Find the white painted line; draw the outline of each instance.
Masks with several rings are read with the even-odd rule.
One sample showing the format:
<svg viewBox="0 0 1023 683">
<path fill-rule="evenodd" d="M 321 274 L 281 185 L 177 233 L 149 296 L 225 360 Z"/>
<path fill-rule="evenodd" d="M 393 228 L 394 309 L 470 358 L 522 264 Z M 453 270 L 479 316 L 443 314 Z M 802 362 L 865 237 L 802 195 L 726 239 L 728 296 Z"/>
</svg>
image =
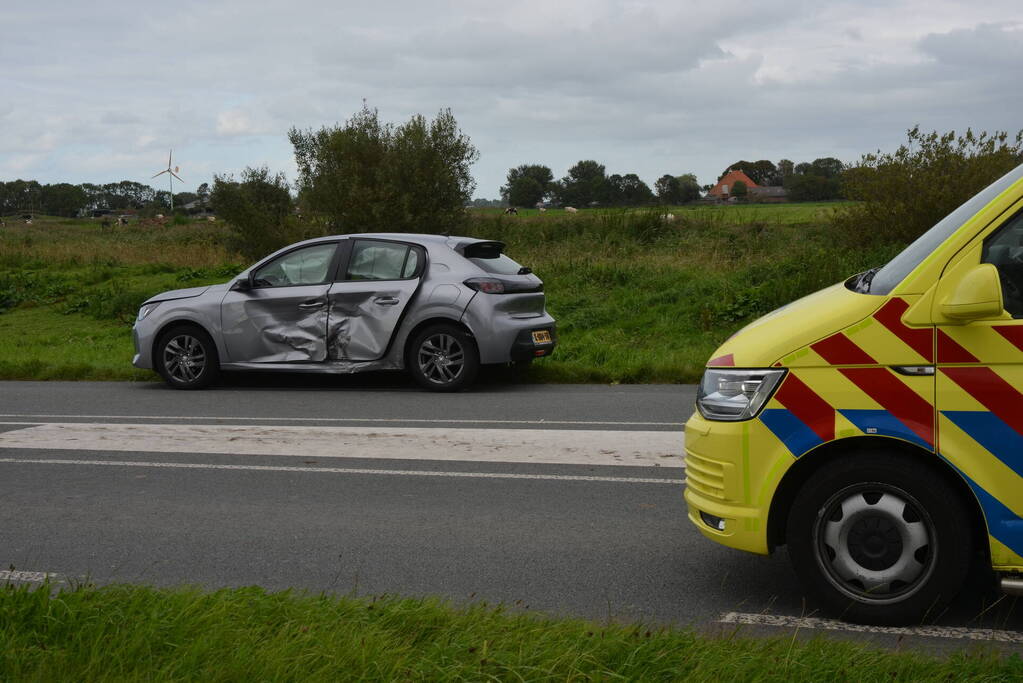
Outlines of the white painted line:
<svg viewBox="0 0 1023 683">
<path fill-rule="evenodd" d="M 221 464 L 133 461 L 42 459 L 0 458 L 0 463 L 21 464 L 42 464 L 88 466 L 134 467 L 181 469 L 258 471 L 377 475 L 501 479 L 600 482 L 639 484 L 669 484 L 675 486 L 685 485 L 685 479 L 617 477 L 593 476 L 551 475 L 507 473 L 433 471 L 348 468 L 333 468 L 245 465 L 229 465 Z"/>
<path fill-rule="evenodd" d="M 76 423 L 53 422 L 0 433 L 0 448 L 148 452 L 283 456 L 314 458 L 354 458 L 589 465 L 605 465 L 683 468 L 683 433 L 662 431 L 642 431 L 357 427 Z"/>
<path fill-rule="evenodd" d="M 914 636 L 1001 642 L 1023 644 L 1023 632 L 992 629 L 977 629 L 961 627 L 939 627 L 935 626 L 905 627 L 889 627 L 852 624 L 841 621 L 817 618 L 730 612 L 721 615 L 718 623 L 838 631 L 865 633 Z"/>
<path fill-rule="evenodd" d="M 57 583 L 62 583 L 56 578 L 58 574 L 42 572 L 34 572 L 7 570 L 2 570 L 0 573 L 0 582 L 8 582 L 12 581 L 23 582 L 34 582 L 41 583 L 47 580 Z"/>
<path fill-rule="evenodd" d="M 684 422 L 603 421 L 564 421 L 540 419 L 530 420 L 452 419 L 363 418 L 280 417 L 186 416 L 163 415 L 159 416 L 121 415 L 36 414 L 0 414 L 1 418 L 88 419 L 121 420 L 121 419 L 146 420 L 226 421 L 293 422 L 367 423 L 464 424 L 550 425 L 605 426 L 662 426 L 683 428 Z M 23 424 L 17 422 L 4 424 Z"/>
</svg>

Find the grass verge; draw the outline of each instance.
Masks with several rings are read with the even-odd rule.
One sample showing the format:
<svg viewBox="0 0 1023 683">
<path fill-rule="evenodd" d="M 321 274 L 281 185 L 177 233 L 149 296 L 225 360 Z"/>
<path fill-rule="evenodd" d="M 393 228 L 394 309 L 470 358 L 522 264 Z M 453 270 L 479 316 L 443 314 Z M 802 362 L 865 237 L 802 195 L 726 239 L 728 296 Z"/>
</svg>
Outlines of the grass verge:
<svg viewBox="0 0 1023 683">
<path fill-rule="evenodd" d="M 35 588 L 0 586 L 0 680 L 186 680 L 221 681 L 258 680 L 569 680 L 942 681 L 953 680 L 1016 681 L 1023 675 L 1023 662 L 1018 655 L 1003 657 L 990 650 L 961 651 L 946 658 L 871 649 L 865 645 L 824 639 L 709 637 L 685 630 L 626 625 L 603 625 L 577 620 L 549 618 L 480 605 L 456 608 L 434 599 L 360 598 L 316 596 L 249 588 L 204 592 L 186 589 L 164 590 L 133 586 L 79 587 L 54 592 L 47 586 Z"/>
</svg>

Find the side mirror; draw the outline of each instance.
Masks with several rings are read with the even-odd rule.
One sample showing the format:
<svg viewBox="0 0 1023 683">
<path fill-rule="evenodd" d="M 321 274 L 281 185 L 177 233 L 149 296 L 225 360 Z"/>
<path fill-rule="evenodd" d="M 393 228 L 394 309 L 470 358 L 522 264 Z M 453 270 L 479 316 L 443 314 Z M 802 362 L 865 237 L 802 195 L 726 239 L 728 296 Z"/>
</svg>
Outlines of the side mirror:
<svg viewBox="0 0 1023 683">
<path fill-rule="evenodd" d="M 233 291 L 247 291 L 252 289 L 252 283 L 249 277 L 243 277 L 245 278 L 240 278 L 233 282 L 230 288 Z"/>
<path fill-rule="evenodd" d="M 964 322 L 975 320 L 1000 317 L 1003 311 L 1002 290 L 997 269 L 994 265 L 985 263 L 976 266 L 966 272 L 951 294 L 940 306 L 941 313 L 948 318 Z"/>
</svg>

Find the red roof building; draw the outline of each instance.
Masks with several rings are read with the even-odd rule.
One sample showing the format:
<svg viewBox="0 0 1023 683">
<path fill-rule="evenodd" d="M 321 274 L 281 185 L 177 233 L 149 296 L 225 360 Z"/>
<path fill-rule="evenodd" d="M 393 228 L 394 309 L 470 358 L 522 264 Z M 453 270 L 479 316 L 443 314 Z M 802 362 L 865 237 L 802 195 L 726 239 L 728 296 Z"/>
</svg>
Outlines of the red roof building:
<svg viewBox="0 0 1023 683">
<path fill-rule="evenodd" d="M 717 183 L 713 188 L 708 191 L 708 197 L 712 197 L 720 199 L 728 199 L 731 195 L 735 182 L 740 181 L 746 185 L 747 189 L 759 187 L 756 183 L 740 170 L 729 170 Z"/>
</svg>

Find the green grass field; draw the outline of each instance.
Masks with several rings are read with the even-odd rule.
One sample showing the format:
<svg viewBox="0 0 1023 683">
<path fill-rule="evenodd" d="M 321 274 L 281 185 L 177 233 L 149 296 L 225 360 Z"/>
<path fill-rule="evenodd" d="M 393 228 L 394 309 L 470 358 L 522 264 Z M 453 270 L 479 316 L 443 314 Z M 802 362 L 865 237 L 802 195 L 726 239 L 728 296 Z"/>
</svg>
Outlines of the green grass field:
<svg viewBox="0 0 1023 683">
<path fill-rule="evenodd" d="M 619 210 L 503 216 L 498 210 L 474 211 L 467 232 L 475 236 L 506 241 L 509 255 L 531 268 L 545 281 L 549 310 L 559 323 L 560 346 L 553 357 L 533 364 L 529 379 L 550 382 L 691 382 L 697 379 L 707 358 L 720 343 L 745 323 L 783 304 L 889 259 L 895 249 L 851 251 L 838 245 L 828 219 L 841 203 L 684 207 L 670 209 L 676 219 L 667 222 L 658 210 Z M 42 218 L 30 226 L 14 223 L 0 231 L 0 379 L 144 379 L 153 375 L 132 369 L 130 327 L 140 303 L 159 291 L 226 281 L 247 264 L 225 248 L 227 231 L 224 225 L 199 222 L 185 225 L 100 227 L 99 221 Z"/>
<path fill-rule="evenodd" d="M 877 650 L 861 644 L 790 635 L 754 640 L 735 630 L 722 637 L 706 637 L 689 630 L 587 622 L 534 615 L 514 605 L 511 611 L 482 605 L 454 607 L 433 599 L 343 598 L 285 593 L 270 594 L 253 587 L 205 593 L 190 589 L 164 590 L 142 587 L 74 588 L 56 592 L 45 586 L 36 590 L 0 586 L 0 681 L 194 680 L 209 681 L 465 680 L 554 681 L 591 680 L 666 681 L 1018 681 L 1023 675 L 1023 662 L 1018 655 L 1002 656 L 991 650 L 976 649 L 942 657 Z"/>
</svg>

